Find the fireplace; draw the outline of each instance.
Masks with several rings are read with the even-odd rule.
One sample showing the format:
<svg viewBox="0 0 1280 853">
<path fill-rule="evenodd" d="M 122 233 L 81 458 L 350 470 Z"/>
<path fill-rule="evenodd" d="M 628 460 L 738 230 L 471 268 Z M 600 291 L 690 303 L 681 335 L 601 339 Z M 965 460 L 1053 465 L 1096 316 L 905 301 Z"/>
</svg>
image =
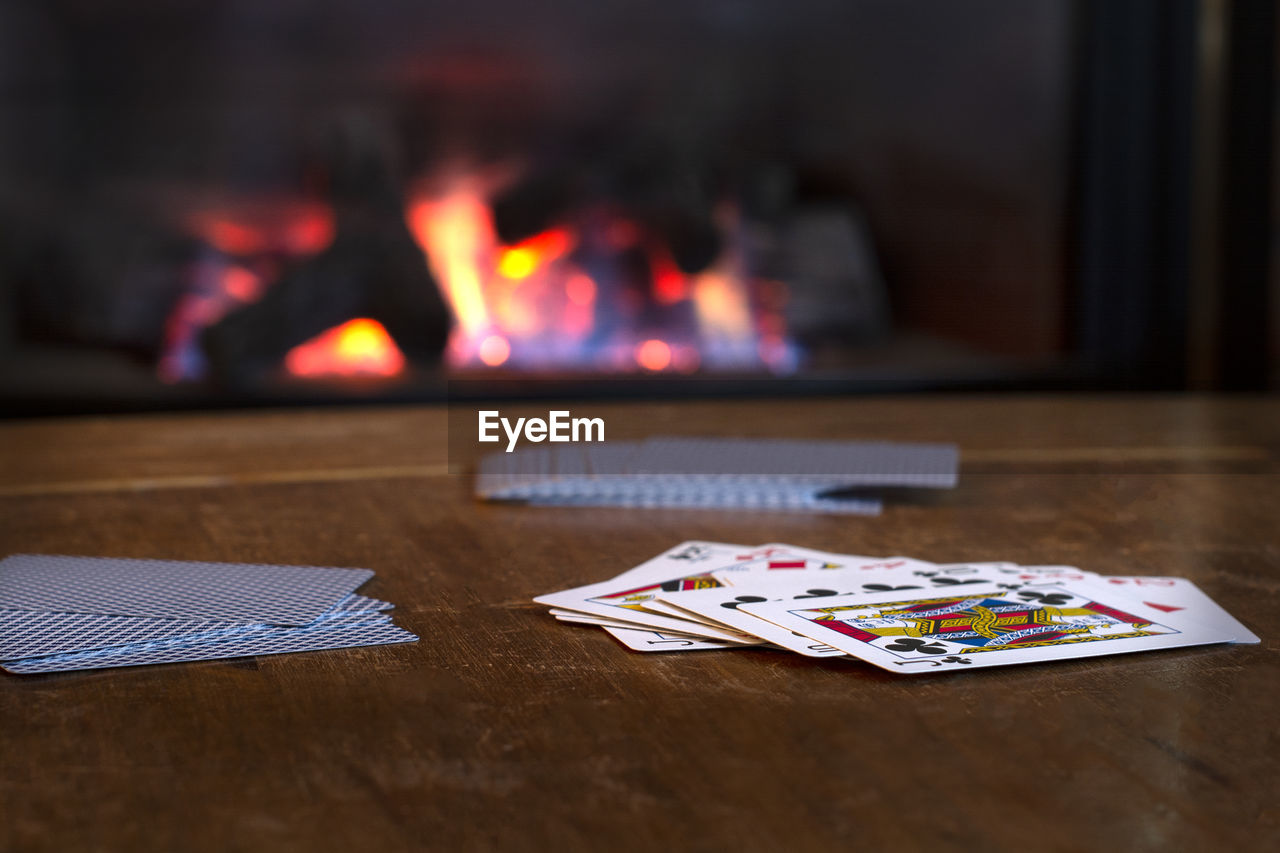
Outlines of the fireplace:
<svg viewBox="0 0 1280 853">
<path fill-rule="evenodd" d="M 403 202 L 379 218 L 367 239 L 348 238 L 360 211 L 339 217 L 323 206 L 257 224 L 228 217 L 196 218 L 203 258 L 193 267 L 191 286 L 170 313 L 158 373 L 165 382 L 236 381 L 246 361 L 277 368 L 293 379 L 394 377 L 437 367 L 452 377 L 477 377 L 498 368 L 513 375 L 759 372 L 785 376 L 798 368 L 799 350 L 786 331 L 787 277 L 763 272 L 780 264 L 751 239 L 765 225 L 747 218 L 735 200 L 722 198 L 686 214 L 655 209 L 647 198 L 629 206 L 613 194 L 521 213 L 534 226 L 508 223 L 504 239 L 499 217 L 520 199 L 522 180 L 511 167 L 451 166 L 411 183 Z M 855 223 L 836 220 L 844 244 L 826 248 L 837 262 L 858 250 Z M 860 319 L 865 324 L 881 322 L 872 303 Z M 385 264 L 385 254 L 405 256 L 403 265 Z M 329 299 L 310 298 L 316 289 L 334 291 Z M 413 345 L 415 358 L 405 358 L 404 344 Z"/>
<path fill-rule="evenodd" d="M 0 398 L 20 412 L 439 398 L 451 379 L 489 379 L 565 390 L 769 387 L 771 391 L 1095 385 L 1118 376 L 1149 385 L 1146 369 L 1187 343 L 1168 330 L 1186 321 L 1187 287 L 1158 288 L 1155 273 L 1180 264 L 1175 256 L 1118 257 L 1140 240 L 1129 203 L 1190 218 L 1155 181 L 1191 125 L 1183 91 L 1158 99 L 1165 112 L 1132 110 L 1162 80 L 1113 63 L 1140 50 L 1184 69 L 1195 30 L 1184 12 L 1121 16 L 1116 4 L 1046 0 L 767 2 L 661 4 L 488 1 L 477 8 L 431 2 L 166 4 L 155 0 L 56 0 L 0 10 Z"/>
</svg>

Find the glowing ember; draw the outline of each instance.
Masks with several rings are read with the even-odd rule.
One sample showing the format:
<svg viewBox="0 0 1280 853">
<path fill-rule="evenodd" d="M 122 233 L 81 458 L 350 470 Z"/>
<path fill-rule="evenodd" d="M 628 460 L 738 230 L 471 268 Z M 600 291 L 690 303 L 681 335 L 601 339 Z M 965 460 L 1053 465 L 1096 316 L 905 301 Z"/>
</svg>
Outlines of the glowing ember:
<svg viewBox="0 0 1280 853">
<path fill-rule="evenodd" d="M 652 252 L 653 295 L 656 301 L 661 304 L 672 304 L 687 298 L 688 288 L 686 277 L 665 252 Z"/>
<path fill-rule="evenodd" d="M 167 383 L 200 378 L 205 372 L 204 356 L 198 344 L 200 332 L 240 306 L 254 301 L 260 297 L 264 282 L 258 275 L 244 267 L 228 263 L 222 258 L 208 258 L 195 265 L 190 290 L 180 300 L 166 322 L 164 351 L 157 368 L 158 378 Z"/>
<path fill-rule="evenodd" d="M 206 238 L 217 248 L 229 254 L 249 254 L 265 250 L 267 246 L 266 238 L 258 231 L 231 221 L 217 220 L 208 223 Z"/>
<path fill-rule="evenodd" d="M 187 290 L 167 319 L 164 348 L 156 369 L 160 379 L 166 382 L 196 380 L 205 376 L 206 364 L 199 342 L 202 331 L 236 309 L 261 299 L 283 257 L 293 261 L 323 252 L 332 242 L 335 231 L 334 215 L 331 209 L 318 204 L 268 202 L 219 205 L 193 211 L 182 218 L 183 227 L 210 247 L 191 265 Z"/>
<path fill-rule="evenodd" d="M 654 371 L 661 371 L 665 369 L 671 364 L 672 358 L 671 348 L 667 343 L 656 339 L 649 339 L 638 346 L 636 352 L 636 360 L 639 365 L 647 370 Z"/>
<path fill-rule="evenodd" d="M 313 255 L 328 247 L 333 241 L 335 226 L 332 210 L 316 205 L 284 205 L 267 203 L 252 205 L 244 203 L 228 207 L 216 207 L 193 213 L 186 218 L 189 229 L 211 246 L 229 255 L 242 257 L 279 251 L 298 258 Z"/>
<path fill-rule="evenodd" d="M 238 301 L 246 303 L 256 301 L 261 295 L 263 282 L 260 278 L 244 268 L 232 266 L 227 269 L 222 278 L 222 286 L 226 293 Z"/>
<path fill-rule="evenodd" d="M 560 257 L 573 248 L 575 241 L 566 229 L 554 229 L 534 236 L 516 245 L 501 251 L 497 266 L 498 273 L 506 278 L 516 280 L 526 279 L 542 266 Z"/>
<path fill-rule="evenodd" d="M 311 211 L 308 215 L 297 219 L 286 226 L 282 235 L 282 242 L 287 251 L 295 255 L 305 256 L 318 253 L 328 247 L 333 241 L 335 230 L 334 220 L 331 211 Z"/>
<path fill-rule="evenodd" d="M 584 274 L 575 274 L 566 281 L 565 287 L 567 299 L 575 306 L 588 306 L 595 300 L 597 288 L 594 281 L 588 276 Z"/>
<path fill-rule="evenodd" d="M 495 367 L 505 363 L 510 354 L 510 346 L 506 339 L 498 335 L 490 335 L 481 344 L 479 348 L 479 356 L 482 362 L 491 367 Z"/>
<path fill-rule="evenodd" d="M 289 351 L 285 360 L 286 369 L 293 375 L 301 377 L 334 376 L 393 376 L 404 370 L 405 358 L 383 326 L 372 319 L 357 318 L 329 330 Z"/>
</svg>

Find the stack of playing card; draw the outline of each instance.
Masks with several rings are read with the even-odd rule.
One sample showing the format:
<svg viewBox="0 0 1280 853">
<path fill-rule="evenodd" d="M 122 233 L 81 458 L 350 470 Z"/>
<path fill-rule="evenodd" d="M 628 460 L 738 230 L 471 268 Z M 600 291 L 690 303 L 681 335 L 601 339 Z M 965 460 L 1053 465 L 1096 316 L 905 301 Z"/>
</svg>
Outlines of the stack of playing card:
<svg viewBox="0 0 1280 853">
<path fill-rule="evenodd" d="M 491 454 L 481 461 L 475 482 L 479 498 L 554 506 L 601 506 L 770 509 L 873 515 L 881 510 L 881 501 L 874 491 L 883 487 L 950 488 L 957 484 L 958 450 L 952 445 L 875 442 L 670 438 L 652 438 L 644 441 L 541 446 Z"/>
<path fill-rule="evenodd" d="M 613 579 L 536 598 L 560 621 L 599 626 L 630 649 L 646 652 L 768 648 L 814 657 L 851 657 L 900 673 L 940 672 L 1218 643 L 1259 643 L 1258 638 L 1189 581 L 1177 577 L 1105 576 L 1067 566 L 1026 566 L 1009 563 L 937 564 L 907 557 L 877 558 L 821 552 L 777 543 L 756 547 L 689 541 Z"/>
<path fill-rule="evenodd" d="M 237 657 L 409 642 L 418 637 L 391 624 L 389 603 L 353 593 L 374 574 L 371 570 L 31 555 L 14 555 L 0 561 L 0 666 L 12 673 L 26 674 Z"/>
</svg>

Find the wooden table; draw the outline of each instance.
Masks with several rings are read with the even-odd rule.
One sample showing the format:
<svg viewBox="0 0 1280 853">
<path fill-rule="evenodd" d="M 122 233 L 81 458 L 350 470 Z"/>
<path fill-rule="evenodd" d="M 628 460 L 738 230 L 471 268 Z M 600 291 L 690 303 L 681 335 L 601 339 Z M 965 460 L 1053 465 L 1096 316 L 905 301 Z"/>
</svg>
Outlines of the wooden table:
<svg viewBox="0 0 1280 853">
<path fill-rule="evenodd" d="M 710 511 L 553 510 L 473 503 L 467 478 L 447 474 L 443 409 L 313 411 L 13 422 L 0 426 L 0 553 L 37 552 L 372 567 L 378 574 L 365 591 L 397 603 L 397 622 L 422 636 L 419 644 L 0 680 L 0 849 L 228 850 L 569 849 L 810 849 L 1175 850 L 1274 849 L 1280 838 L 1276 725 L 1280 588 L 1280 403 L 1261 399 L 1000 397 L 574 405 L 574 412 L 605 416 L 611 439 L 658 433 L 954 440 L 965 452 L 960 488 L 866 518 Z M 630 654 L 599 630 L 555 624 L 531 596 L 605 578 L 689 538 L 745 543 L 784 541 L 828 550 L 966 560 L 1070 563 L 1102 572 L 1188 576 L 1264 638 L 1263 646 L 1221 646 L 933 677 L 899 678 L 867 666 L 759 651 Z"/>
</svg>

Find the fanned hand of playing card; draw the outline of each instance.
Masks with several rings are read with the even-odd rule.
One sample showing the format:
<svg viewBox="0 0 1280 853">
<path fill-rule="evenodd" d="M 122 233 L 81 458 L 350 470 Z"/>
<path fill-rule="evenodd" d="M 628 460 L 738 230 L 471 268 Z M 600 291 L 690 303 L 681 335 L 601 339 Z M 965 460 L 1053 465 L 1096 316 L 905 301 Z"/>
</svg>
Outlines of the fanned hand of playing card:
<svg viewBox="0 0 1280 853">
<path fill-rule="evenodd" d="M 617 506 L 651 508 L 740 508 L 873 515 L 882 509 L 878 490 L 885 488 L 952 488 L 957 482 L 958 452 L 954 446 L 910 443 L 755 439 L 653 438 L 644 441 L 526 448 L 512 452 L 497 452 L 482 459 L 476 478 L 476 494 L 483 499 L 560 506 Z"/>
<path fill-rule="evenodd" d="M 395 626 L 386 612 L 392 604 L 353 593 L 374 574 L 370 570 L 29 555 L 15 555 L 0 561 L 0 668 L 23 674 L 251 656 L 416 641 L 416 636 Z"/>
<path fill-rule="evenodd" d="M 938 564 L 908 557 L 879 558 L 823 552 L 782 544 L 750 546 L 688 541 L 611 580 L 537 597 L 560 622 L 601 627 L 630 650 L 646 652 L 765 649 L 789 651 L 803 656 L 857 658 L 890 671 L 910 674 L 1060 660 L 1219 643 L 1257 643 L 1260 639 L 1189 581 L 1181 578 L 1100 575 L 1069 566 L 996 563 Z"/>
</svg>

